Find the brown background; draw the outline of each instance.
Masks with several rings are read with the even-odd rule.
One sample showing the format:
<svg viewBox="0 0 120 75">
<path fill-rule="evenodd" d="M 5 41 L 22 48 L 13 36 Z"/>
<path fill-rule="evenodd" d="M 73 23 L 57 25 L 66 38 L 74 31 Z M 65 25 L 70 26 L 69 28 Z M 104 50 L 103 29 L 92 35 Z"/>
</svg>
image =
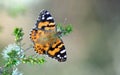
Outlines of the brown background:
<svg viewBox="0 0 120 75">
<path fill-rule="evenodd" d="M 3 7 L 0 7 L 1 10 L 0 15 L 0 24 L 2 28 L 2 32 L 0 34 L 0 46 L 1 50 L 9 44 L 14 43 L 14 37 L 12 36 L 12 32 L 15 26 L 16 27 L 22 27 L 25 33 L 24 40 L 23 38 L 23 43 L 26 43 L 24 47 L 25 48 L 27 48 L 32 43 L 29 38 L 29 35 L 30 31 L 34 25 L 39 14 L 40 10 L 45 9 L 51 12 L 51 13 L 55 19 L 56 23 L 63 23 L 66 17 L 67 19 L 68 20 L 64 23 L 66 24 L 70 24 L 69 23 L 73 25 L 73 32 L 67 36 L 63 37 L 63 41 L 64 41 L 66 47 L 68 60 L 64 63 L 60 63 L 48 57 L 46 57 L 47 62 L 45 64 L 39 65 L 23 64 L 19 65 L 19 70 L 25 74 L 23 75 L 120 75 L 120 24 L 120 1 L 118 0 L 19 0 L 21 1 L 15 0 L 10 1 L 8 0 L 1 0 L 0 4 L 2 5 L 3 3 Z M 6 9 L 10 6 L 16 7 L 16 5 L 21 4 L 22 4 L 22 2 L 26 9 L 26 13 L 13 18 L 13 17 L 9 16 Z M 27 51 L 26 53 L 27 55 L 31 55 L 35 53 L 32 48 L 31 50 Z"/>
</svg>

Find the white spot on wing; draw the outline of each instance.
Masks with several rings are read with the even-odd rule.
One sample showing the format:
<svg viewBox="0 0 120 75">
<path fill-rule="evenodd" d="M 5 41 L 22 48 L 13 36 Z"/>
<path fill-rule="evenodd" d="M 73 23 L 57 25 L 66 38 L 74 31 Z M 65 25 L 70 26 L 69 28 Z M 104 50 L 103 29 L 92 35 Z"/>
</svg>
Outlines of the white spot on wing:
<svg viewBox="0 0 120 75">
<path fill-rule="evenodd" d="M 42 20 L 46 19 L 45 18 L 43 14 L 42 16 Z"/>
<path fill-rule="evenodd" d="M 66 50 L 63 50 L 59 53 L 63 54 L 62 53 L 66 52 Z"/>
<path fill-rule="evenodd" d="M 42 21 L 43 20 L 46 18 L 42 17 Z"/>
<path fill-rule="evenodd" d="M 48 17 L 47 20 L 49 20 L 53 19 L 53 17 Z"/>
<path fill-rule="evenodd" d="M 47 15 L 51 13 L 47 12 L 46 15 L 47 13 Z"/>
<path fill-rule="evenodd" d="M 60 55 L 57 55 L 57 57 L 60 57 Z"/>
<path fill-rule="evenodd" d="M 68 57 L 66 56 L 65 54 L 64 58 Z"/>
</svg>

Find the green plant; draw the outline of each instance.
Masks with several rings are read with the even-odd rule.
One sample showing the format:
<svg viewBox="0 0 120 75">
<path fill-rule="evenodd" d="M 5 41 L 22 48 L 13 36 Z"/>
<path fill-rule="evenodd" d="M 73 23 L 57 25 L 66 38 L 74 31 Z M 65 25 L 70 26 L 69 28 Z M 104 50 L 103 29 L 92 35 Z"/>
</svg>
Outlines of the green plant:
<svg viewBox="0 0 120 75">
<path fill-rule="evenodd" d="M 22 63 L 29 63 L 34 64 L 34 63 L 38 64 L 42 64 L 46 61 L 45 60 L 44 58 L 39 58 L 35 57 L 37 58 L 31 57 L 27 57 L 24 53 L 25 50 L 22 48 L 21 43 L 22 40 L 24 35 L 22 28 L 15 28 L 13 32 L 13 33 L 15 37 L 15 43 L 13 44 L 8 45 L 8 47 L 7 47 L 3 50 L 2 55 L 5 60 L 5 63 L 1 70 L 2 75 L 9 75 L 7 74 L 12 75 L 21 75 L 23 74 L 19 72 L 17 68 L 18 65 Z"/>
<path fill-rule="evenodd" d="M 62 26 L 62 24 L 57 24 L 57 31 L 60 37 L 65 36 L 63 35 L 67 35 L 72 32 L 72 25 L 71 24 L 65 25 L 65 27 Z"/>
</svg>

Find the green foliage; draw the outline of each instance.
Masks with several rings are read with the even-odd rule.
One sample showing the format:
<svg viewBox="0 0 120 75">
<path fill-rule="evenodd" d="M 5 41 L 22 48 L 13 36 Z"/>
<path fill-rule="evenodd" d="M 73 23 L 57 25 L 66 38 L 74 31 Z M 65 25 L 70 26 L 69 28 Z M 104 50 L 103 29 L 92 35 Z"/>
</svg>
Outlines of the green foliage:
<svg viewBox="0 0 120 75">
<path fill-rule="evenodd" d="M 16 66 L 19 62 L 19 56 L 17 51 L 13 50 L 7 54 L 9 57 L 6 64 L 5 63 L 5 67 L 9 67 Z"/>
<path fill-rule="evenodd" d="M 11 45 L 7 45 L 9 46 L 4 49 L 2 54 L 5 60 L 4 59 L 5 62 L 3 68 L 2 75 L 13 75 L 12 72 L 14 67 L 15 67 L 21 63 L 21 60 L 20 59 L 24 58 L 25 55 L 24 54 L 23 52 L 22 54 L 23 50 L 16 44 L 9 44 Z"/>
<path fill-rule="evenodd" d="M 70 24 L 65 26 L 64 28 L 62 25 L 63 24 L 57 24 L 57 32 L 61 34 L 58 35 L 61 37 L 63 36 L 71 33 L 73 29 L 72 30 L 72 25 L 70 25 Z"/>
<path fill-rule="evenodd" d="M 16 58 L 17 56 L 18 58 L 17 51 L 13 50 L 10 50 L 12 51 L 7 54 L 11 59 L 12 59 Z"/>
<path fill-rule="evenodd" d="M 22 61 L 22 63 L 26 63 L 39 64 L 44 64 L 42 63 L 46 62 L 44 58 L 39 58 L 27 57 L 28 58 L 23 58 Z"/>
<path fill-rule="evenodd" d="M 16 42 L 20 42 L 23 38 L 24 33 L 23 32 L 22 28 L 15 28 L 13 33 L 15 37 L 15 40 Z"/>
<path fill-rule="evenodd" d="M 8 69 L 9 68 L 4 68 L 3 73 L 2 71 L 2 75 L 12 75 L 12 72 L 10 68 Z"/>
<path fill-rule="evenodd" d="M 2 54 L 5 60 L 5 63 L 3 67 L 2 66 L 3 71 L 2 69 L 2 75 L 18 75 L 16 74 L 22 75 L 22 73 L 21 73 L 17 70 L 18 69 L 12 70 L 20 64 L 22 63 L 25 64 L 23 63 L 37 64 L 42 64 L 46 61 L 45 60 L 44 58 L 36 58 L 30 57 L 32 56 L 26 57 L 24 54 L 24 50 L 23 50 L 21 45 L 20 44 L 22 40 L 24 35 L 23 30 L 22 28 L 15 28 L 13 32 L 14 37 L 15 35 L 15 40 L 16 44 L 12 44 L 8 45 L 9 46 L 4 49 Z"/>
<path fill-rule="evenodd" d="M 67 25 L 65 28 L 66 34 L 72 32 L 72 25 Z"/>
</svg>

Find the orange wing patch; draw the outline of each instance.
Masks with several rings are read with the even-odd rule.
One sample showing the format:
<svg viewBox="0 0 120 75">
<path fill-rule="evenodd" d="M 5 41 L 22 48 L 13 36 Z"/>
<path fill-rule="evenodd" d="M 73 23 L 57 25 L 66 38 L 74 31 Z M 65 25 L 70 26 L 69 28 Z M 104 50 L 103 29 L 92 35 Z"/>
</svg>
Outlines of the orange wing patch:
<svg viewBox="0 0 120 75">
<path fill-rule="evenodd" d="M 44 32 L 41 30 L 34 30 L 34 28 L 31 32 L 30 37 L 33 42 L 37 42 L 39 38 L 43 35 L 44 35 Z"/>
<path fill-rule="evenodd" d="M 48 51 L 50 45 L 48 44 L 43 44 L 35 43 L 34 46 L 36 52 L 40 54 L 46 54 L 46 51 Z"/>
<path fill-rule="evenodd" d="M 50 23 L 47 21 L 45 22 L 41 22 L 38 24 L 38 28 L 43 28 L 41 27 L 46 26 Z"/>
<path fill-rule="evenodd" d="M 38 28 L 40 29 L 47 30 L 54 30 L 55 32 L 55 23 L 51 23 L 47 21 L 43 22 L 38 23 Z M 45 29 L 43 29 L 43 28 L 44 28 Z"/>
<path fill-rule="evenodd" d="M 63 45 L 64 47 L 64 45 L 61 40 L 62 39 L 57 38 L 56 42 L 50 46 L 52 47 L 49 51 L 48 49 L 48 54 L 51 56 L 55 56 L 55 55 L 58 51 L 59 53 L 61 49 L 60 49 Z"/>
<path fill-rule="evenodd" d="M 33 30 L 35 29 L 32 30 L 30 35 L 32 35 L 30 37 L 34 43 L 34 47 L 36 52 L 40 54 L 44 54 L 47 53 L 45 52 L 49 50 L 50 46 L 56 42 L 59 42 L 57 41 L 58 37 L 54 34 L 57 34 L 55 32 L 51 32 L 40 30 Z M 55 45 L 56 45 L 56 44 L 55 43 Z"/>
</svg>

